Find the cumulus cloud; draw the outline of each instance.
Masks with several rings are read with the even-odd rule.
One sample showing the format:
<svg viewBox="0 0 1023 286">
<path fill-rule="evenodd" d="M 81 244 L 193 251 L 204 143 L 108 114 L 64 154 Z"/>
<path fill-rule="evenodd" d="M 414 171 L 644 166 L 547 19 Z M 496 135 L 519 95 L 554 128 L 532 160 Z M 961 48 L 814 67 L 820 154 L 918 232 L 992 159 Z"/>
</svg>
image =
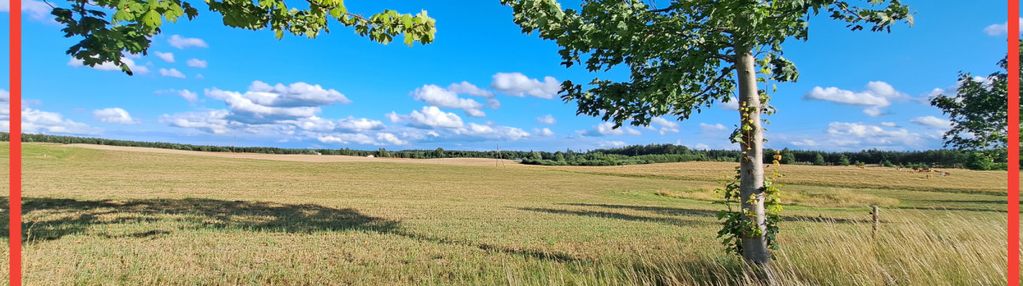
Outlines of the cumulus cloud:
<svg viewBox="0 0 1023 286">
<path fill-rule="evenodd" d="M 391 133 L 382 132 L 377 134 L 377 141 L 392 145 L 403 145 L 408 144 L 408 142 L 404 140 L 399 139 L 397 136 Z"/>
<path fill-rule="evenodd" d="M 136 122 L 127 111 L 121 108 L 115 107 L 107 108 L 95 110 L 93 112 L 94 117 L 98 120 L 105 123 L 124 124 L 132 124 L 136 123 Z"/>
<path fill-rule="evenodd" d="M 1002 36 L 1007 35 L 1008 31 L 1008 22 L 1004 22 L 1000 24 L 992 24 L 984 28 L 984 33 L 990 36 Z M 1023 18 L 1019 18 L 1018 21 L 1023 25 Z"/>
<path fill-rule="evenodd" d="M 159 58 L 164 61 L 168 63 L 172 63 L 175 62 L 174 54 L 170 52 L 163 52 L 155 51 L 154 54 Z"/>
<path fill-rule="evenodd" d="M 699 125 L 702 131 L 705 132 L 711 133 L 724 131 L 728 128 L 722 124 L 718 123 L 714 124 L 700 123 Z"/>
<path fill-rule="evenodd" d="M 385 126 L 383 122 L 377 120 L 373 120 L 365 118 L 357 118 L 350 117 L 338 121 L 337 125 L 337 129 L 346 131 L 361 132 L 373 130 L 379 130 L 384 128 Z"/>
<path fill-rule="evenodd" d="M 456 93 L 450 90 L 434 85 L 425 85 L 411 92 L 412 97 L 417 100 L 422 101 L 430 105 L 439 107 L 452 108 L 463 110 L 467 114 L 474 117 L 482 117 L 486 115 L 482 110 L 482 105 L 477 101 L 470 99 L 458 97 Z"/>
<path fill-rule="evenodd" d="M 364 134 L 332 134 L 328 135 L 322 135 L 317 138 L 320 142 L 325 143 L 336 143 L 345 144 L 354 143 L 368 145 L 372 145 L 377 143 L 374 139 L 369 136 Z"/>
<path fill-rule="evenodd" d="M 529 133 L 521 129 L 513 127 L 503 126 L 486 125 L 474 123 L 470 123 L 465 127 L 454 130 L 455 134 L 489 139 L 518 140 L 530 136 Z"/>
<path fill-rule="evenodd" d="M 232 129 L 232 125 L 238 126 L 232 123 L 226 118 L 231 113 L 226 110 L 214 110 L 203 112 L 190 112 L 171 115 L 164 115 L 160 121 L 175 127 L 200 130 L 214 134 L 226 134 Z"/>
<path fill-rule="evenodd" d="M 911 122 L 920 125 L 940 129 L 947 129 L 951 128 L 951 122 L 948 120 L 940 118 L 933 116 L 920 116 L 922 117 L 917 117 L 911 120 Z"/>
<path fill-rule="evenodd" d="M 865 91 L 856 92 L 835 87 L 814 87 L 805 97 L 806 99 L 826 101 L 842 104 L 849 105 L 865 106 L 864 113 L 870 116 L 878 116 L 884 113 L 882 109 L 891 105 L 891 100 L 905 98 L 909 97 L 907 95 L 898 91 L 888 83 L 880 81 L 872 81 L 867 84 Z"/>
<path fill-rule="evenodd" d="M 543 137 L 550 137 L 555 135 L 555 134 L 551 129 L 547 128 L 542 128 L 538 129 L 535 129 L 534 132 L 536 134 Z"/>
<path fill-rule="evenodd" d="M 207 61 L 194 58 L 192 58 L 188 60 L 187 59 L 186 64 L 187 66 L 195 68 L 205 68 L 208 66 Z"/>
<path fill-rule="evenodd" d="M 635 129 L 627 127 L 615 128 L 613 124 L 609 122 L 603 122 L 592 129 L 581 132 L 583 136 L 595 137 L 608 136 L 616 136 L 628 134 L 629 135 L 639 135 L 642 133 Z"/>
<path fill-rule="evenodd" d="M 198 96 L 196 93 L 186 89 L 176 91 L 176 95 L 182 98 L 191 103 L 197 102 Z"/>
<path fill-rule="evenodd" d="M 27 15 L 30 19 L 48 22 L 55 22 L 51 14 L 51 7 L 42 1 L 28 0 L 21 0 L 23 14 Z M 10 13 L 9 1 L 0 2 L 0 12 L 6 13 Z"/>
<path fill-rule="evenodd" d="M 160 68 L 158 73 L 162 76 L 167 77 L 179 78 L 183 79 L 187 77 L 183 74 L 183 73 L 176 69 L 172 68 L 169 69 L 165 68 Z"/>
<path fill-rule="evenodd" d="M 651 127 L 658 130 L 659 134 L 664 135 L 670 133 L 676 133 L 680 132 L 678 123 L 670 120 L 665 119 L 661 117 L 653 117 L 651 120 Z"/>
<path fill-rule="evenodd" d="M 556 118 L 552 115 L 548 114 L 548 115 L 541 116 L 537 118 L 537 122 L 547 125 L 552 125 L 556 123 L 557 122 Z"/>
<path fill-rule="evenodd" d="M 922 140 L 921 135 L 910 131 L 904 128 L 887 128 L 883 126 L 849 122 L 832 122 L 828 124 L 827 135 L 832 139 L 831 143 L 838 146 L 861 145 L 867 145 L 861 147 L 895 147 L 916 146 L 920 144 Z"/>
<path fill-rule="evenodd" d="M 407 120 L 411 126 L 422 128 L 461 128 L 464 124 L 461 118 L 456 114 L 442 111 L 437 106 L 425 106 L 418 110 L 414 110 L 407 116 L 403 116 L 396 120 L 392 118 L 392 122 L 396 121 Z"/>
<path fill-rule="evenodd" d="M 544 77 L 543 81 L 536 79 L 530 78 L 521 73 L 516 72 L 512 73 L 498 73 L 493 76 L 491 87 L 502 93 L 514 96 L 529 96 L 546 99 L 554 98 L 561 89 L 561 83 L 553 77 L 548 76 Z"/>
<path fill-rule="evenodd" d="M 135 73 L 140 74 L 144 74 L 149 72 L 149 69 L 145 66 L 141 66 L 136 64 L 134 60 L 129 57 L 122 57 L 122 61 Z M 120 67 L 112 62 L 107 62 L 94 66 L 90 68 L 98 70 L 105 71 L 121 71 Z M 81 67 L 85 66 L 83 61 L 72 57 L 67 64 L 68 66 L 75 67 Z"/>
<path fill-rule="evenodd" d="M 198 38 L 191 38 L 185 37 L 177 34 L 173 34 L 168 40 L 168 43 L 173 47 L 180 49 L 193 48 L 191 47 L 200 48 L 207 48 L 208 46 L 206 42 L 202 39 Z"/>
<path fill-rule="evenodd" d="M 482 97 L 486 98 L 486 102 L 488 107 L 492 109 L 500 108 L 501 104 L 495 97 L 494 93 L 488 90 L 483 89 L 475 85 L 465 81 L 460 82 L 449 85 L 448 90 L 457 94 L 464 94 L 474 96 Z"/>
</svg>

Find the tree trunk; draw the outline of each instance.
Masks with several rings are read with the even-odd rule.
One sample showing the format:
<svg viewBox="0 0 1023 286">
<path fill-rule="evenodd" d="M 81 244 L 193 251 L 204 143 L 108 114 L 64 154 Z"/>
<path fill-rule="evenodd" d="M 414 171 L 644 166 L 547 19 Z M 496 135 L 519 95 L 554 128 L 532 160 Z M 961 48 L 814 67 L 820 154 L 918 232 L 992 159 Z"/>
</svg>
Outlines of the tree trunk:
<svg viewBox="0 0 1023 286">
<path fill-rule="evenodd" d="M 740 196 L 743 211 L 752 211 L 755 215 L 756 223 L 762 233 L 766 233 L 765 197 L 763 192 L 764 182 L 763 149 L 763 135 L 760 118 L 762 107 L 756 80 L 755 59 L 750 50 L 737 48 L 736 68 L 738 83 L 741 125 L 749 124 L 752 130 L 742 132 L 740 144 L 742 155 L 740 162 Z M 743 251 L 742 255 L 746 261 L 762 266 L 766 266 L 770 259 L 766 236 L 757 237 L 742 237 L 741 242 Z M 751 196 L 754 200 L 750 201 Z"/>
</svg>

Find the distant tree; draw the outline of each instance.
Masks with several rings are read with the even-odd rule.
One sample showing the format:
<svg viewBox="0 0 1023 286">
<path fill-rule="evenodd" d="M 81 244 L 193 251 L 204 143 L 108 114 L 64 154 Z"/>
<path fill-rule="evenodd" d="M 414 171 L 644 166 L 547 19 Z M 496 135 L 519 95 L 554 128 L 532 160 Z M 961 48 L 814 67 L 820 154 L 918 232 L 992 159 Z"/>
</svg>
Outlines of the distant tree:
<svg viewBox="0 0 1023 286">
<path fill-rule="evenodd" d="M 992 170 L 996 168 L 996 164 L 993 159 L 988 153 L 984 152 L 971 152 L 966 163 L 964 165 L 966 168 L 974 170 Z"/>
<path fill-rule="evenodd" d="M 161 33 L 164 21 L 175 22 L 183 16 L 192 21 L 200 13 L 188 0 L 116 0 L 69 0 L 65 7 L 55 6 L 54 2 L 44 2 L 52 8 L 51 13 L 58 24 L 63 26 L 62 31 L 65 37 L 79 39 L 77 43 L 67 49 L 66 53 L 89 67 L 109 63 L 119 66 L 122 71 L 130 75 L 134 72 L 123 59 L 126 54 L 147 54 L 153 37 Z M 225 26 L 252 30 L 271 29 L 279 40 L 285 32 L 314 38 L 321 32 L 328 32 L 328 19 L 333 19 L 342 26 L 352 28 L 358 35 L 367 37 L 373 41 L 386 44 L 398 36 L 404 36 L 404 43 L 408 45 L 418 42 L 425 44 L 433 41 L 435 30 L 435 22 L 424 10 L 417 14 L 404 14 L 391 10 L 385 10 L 369 16 L 363 16 L 348 10 L 343 0 L 307 0 L 307 8 L 282 0 L 239 1 L 235 0 L 206 0 L 205 4 L 211 12 L 221 14 Z"/>
<path fill-rule="evenodd" d="M 813 163 L 813 165 L 824 166 L 822 165 L 827 165 L 827 163 L 824 158 L 822 154 L 818 153 L 816 153 L 815 156 Z"/>
<path fill-rule="evenodd" d="M 844 166 L 848 166 L 851 164 L 849 158 L 844 154 L 842 154 L 839 159 L 839 165 Z"/>
<path fill-rule="evenodd" d="M 742 148 L 736 196 L 741 203 L 740 211 L 727 213 L 721 235 L 730 250 L 741 254 L 747 261 L 763 266 L 768 263 L 777 228 L 777 207 L 766 208 L 765 201 L 776 207 L 778 199 L 765 192 L 762 119 L 760 114 L 773 112 L 767 104 L 769 98 L 765 88 L 758 86 L 761 81 L 789 82 L 797 79 L 798 73 L 794 64 L 783 56 L 783 43 L 788 39 L 808 40 L 809 20 L 820 11 L 826 11 L 831 18 L 846 23 L 851 30 L 861 30 L 868 26 L 873 31 L 889 31 L 891 26 L 900 21 L 912 21 L 909 9 L 898 0 L 866 0 L 866 8 L 840 0 L 790 0 L 666 1 L 667 7 L 653 7 L 644 0 L 583 0 L 581 10 L 563 9 L 558 0 L 500 0 L 513 9 L 514 20 L 525 33 L 537 32 L 541 38 L 555 41 L 562 48 L 559 52 L 566 67 L 582 63 L 589 72 L 608 71 L 619 65 L 628 65 L 628 80 L 619 82 L 596 77 L 585 86 L 569 81 L 562 83 L 562 99 L 577 102 L 579 114 L 601 117 L 619 127 L 624 124 L 649 125 L 653 117 L 667 115 L 683 120 L 716 102 L 729 102 L 737 90 L 740 125 L 731 138 Z"/>
<path fill-rule="evenodd" d="M 446 156 L 445 150 L 442 148 L 439 148 L 435 149 L 432 155 L 436 158 L 445 158 Z"/>
<path fill-rule="evenodd" d="M 543 160 L 542 154 L 540 152 L 532 151 L 530 155 L 530 159 L 535 161 L 539 161 Z"/>
<path fill-rule="evenodd" d="M 377 152 L 376 153 L 376 157 L 391 157 L 391 153 L 384 148 L 379 148 Z"/>
<path fill-rule="evenodd" d="M 783 164 L 794 164 L 797 162 L 794 153 L 790 151 L 787 148 L 782 150 L 782 158 L 780 162 Z"/>
<path fill-rule="evenodd" d="M 563 153 L 559 151 L 555 153 L 555 161 L 560 162 L 565 162 L 566 160 L 566 159 Z"/>
<path fill-rule="evenodd" d="M 958 87 L 955 95 L 940 95 L 933 98 L 930 103 L 939 108 L 950 118 L 951 128 L 944 135 L 945 145 L 964 150 L 978 151 L 983 150 L 996 150 L 1006 148 L 1008 127 L 1007 116 L 1008 72 L 1008 62 L 1007 57 L 998 63 L 1000 70 L 983 77 L 978 77 L 968 72 L 960 72 L 958 80 Z M 1022 53 L 1019 58 L 1023 60 Z"/>
</svg>

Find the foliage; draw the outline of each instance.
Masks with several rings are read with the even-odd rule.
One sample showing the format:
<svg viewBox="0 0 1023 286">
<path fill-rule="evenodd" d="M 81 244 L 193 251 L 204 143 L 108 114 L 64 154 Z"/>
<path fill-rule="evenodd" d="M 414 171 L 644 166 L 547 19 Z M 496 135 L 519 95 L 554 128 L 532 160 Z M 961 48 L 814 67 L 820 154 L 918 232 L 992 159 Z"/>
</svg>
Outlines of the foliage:
<svg viewBox="0 0 1023 286">
<path fill-rule="evenodd" d="M 951 129 L 944 134 L 945 145 L 965 150 L 994 150 L 1006 148 L 1008 127 L 1007 118 L 1008 104 L 1007 100 L 1008 88 L 1008 57 L 998 63 L 1000 70 L 981 78 L 966 72 L 960 72 L 958 81 L 959 85 L 955 95 L 940 95 L 933 98 L 930 103 L 939 108 L 950 117 Z M 1023 60 L 1023 54 L 1019 54 L 1020 59 Z"/>
<path fill-rule="evenodd" d="M 778 170 L 781 164 L 782 154 L 776 154 L 773 158 L 771 176 L 765 177 L 763 189 L 759 191 L 763 194 L 766 214 L 765 221 L 765 227 L 762 231 L 757 225 L 754 210 L 734 207 L 745 200 L 751 203 L 756 200 L 755 193 L 747 198 L 742 198 L 739 183 L 740 177 L 739 168 L 736 168 L 736 174 L 731 181 L 726 184 L 725 188 L 715 190 L 723 194 L 726 210 L 719 211 L 717 217 L 722 223 L 722 228 L 718 231 L 717 236 L 726 247 L 726 251 L 740 256 L 743 252 L 740 238 L 754 238 L 765 237 L 770 248 L 774 249 L 778 248 L 776 237 L 780 229 L 778 225 L 781 219 L 780 214 L 782 210 L 779 187 L 774 181 L 782 176 Z"/>
<path fill-rule="evenodd" d="M 865 8 L 834 0 L 710 1 L 672 1 L 663 8 L 654 7 L 641 0 L 596 0 L 584 1 L 580 10 L 562 8 L 557 0 L 501 0 L 504 4 L 512 7 L 515 21 L 525 33 L 537 32 L 541 38 L 556 41 L 561 48 L 559 52 L 566 68 L 582 63 L 589 72 L 608 71 L 622 64 L 628 67 L 630 76 L 627 81 L 618 82 L 598 77 L 589 82 L 588 87 L 568 81 L 563 83 L 562 98 L 577 102 L 579 114 L 598 116 L 619 126 L 628 121 L 635 125 L 648 125 L 652 117 L 669 114 L 680 119 L 687 119 L 692 113 L 717 101 L 729 101 L 736 85 L 730 78 L 739 48 L 756 52 L 765 78 L 777 81 L 794 81 L 798 76 L 795 65 L 783 56 L 782 43 L 789 39 L 807 40 L 810 16 L 825 11 L 831 18 L 848 23 L 850 30 L 861 30 L 866 26 L 875 31 L 889 30 L 891 25 L 902 20 L 912 21 L 909 9 L 898 0 L 869 0 L 873 7 Z"/>
<path fill-rule="evenodd" d="M 793 164 L 797 162 L 794 153 L 787 149 L 787 148 L 780 151 L 782 152 L 782 156 L 781 163 L 784 164 Z"/>
<path fill-rule="evenodd" d="M 815 165 L 822 166 L 827 164 L 827 163 L 824 159 L 823 155 L 819 153 L 818 152 L 815 156 L 813 163 Z"/>
<path fill-rule="evenodd" d="M 998 167 L 997 166 L 993 159 L 987 153 L 983 152 L 970 152 L 968 160 L 965 164 L 966 167 L 973 170 L 992 170 Z"/>
<path fill-rule="evenodd" d="M 69 7 L 53 7 L 52 13 L 67 38 L 76 38 L 80 41 L 68 48 L 65 52 L 89 67 L 109 63 L 119 66 L 129 76 L 133 72 L 123 58 L 127 54 L 147 54 L 153 37 L 160 34 L 165 20 L 174 23 L 183 16 L 190 20 L 198 17 L 199 11 L 186 0 L 69 0 Z M 279 40 L 286 32 L 313 38 L 323 32 L 330 32 L 327 19 L 333 19 L 342 26 L 351 28 L 359 35 L 380 43 L 387 44 L 400 35 L 404 36 L 404 43 L 408 45 L 418 42 L 425 44 L 433 41 L 435 30 L 435 22 L 424 10 L 417 14 L 404 14 L 391 10 L 385 10 L 367 17 L 349 12 L 343 0 L 307 0 L 308 7 L 302 10 L 289 5 L 283 0 L 206 0 L 209 11 L 221 14 L 225 26 L 252 30 L 271 29 Z"/>
<path fill-rule="evenodd" d="M 842 154 L 839 158 L 838 166 L 839 165 L 844 166 L 848 166 L 851 164 L 849 158 L 844 154 Z"/>
</svg>

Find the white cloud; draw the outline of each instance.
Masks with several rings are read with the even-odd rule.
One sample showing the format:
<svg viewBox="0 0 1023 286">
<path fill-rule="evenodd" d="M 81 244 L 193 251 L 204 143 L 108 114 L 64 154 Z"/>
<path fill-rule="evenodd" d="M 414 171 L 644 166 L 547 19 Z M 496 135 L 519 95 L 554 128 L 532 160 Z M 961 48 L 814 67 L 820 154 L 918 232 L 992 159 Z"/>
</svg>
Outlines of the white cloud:
<svg viewBox="0 0 1023 286">
<path fill-rule="evenodd" d="M 337 128 L 341 130 L 359 132 L 374 130 L 379 130 L 384 128 L 384 123 L 377 120 L 373 120 L 365 118 L 357 118 L 349 117 L 345 119 L 339 120 L 337 124 Z"/>
<path fill-rule="evenodd" d="M 790 144 L 791 144 L 798 147 L 814 147 L 818 146 L 818 144 L 815 140 L 809 139 L 801 139 L 803 140 L 799 140 L 790 142 Z"/>
<path fill-rule="evenodd" d="M 503 126 L 484 125 L 475 123 L 470 123 L 464 128 L 459 128 L 455 130 L 455 134 L 491 139 L 514 140 L 522 139 L 531 135 L 527 132 L 518 128 Z"/>
<path fill-rule="evenodd" d="M 135 63 L 130 57 L 122 57 L 122 61 L 135 73 L 140 74 L 144 74 L 149 72 L 149 69 L 145 66 L 140 66 Z M 112 62 L 105 62 L 92 67 L 90 67 L 97 70 L 106 71 L 121 71 L 120 67 Z M 68 66 L 75 67 L 81 67 L 85 66 L 83 61 L 72 57 L 67 64 Z"/>
<path fill-rule="evenodd" d="M 188 60 L 187 59 L 186 64 L 187 66 L 195 68 L 205 68 L 208 66 L 207 61 L 194 58 L 192 58 Z"/>
<path fill-rule="evenodd" d="M 604 136 L 615 136 L 628 134 L 631 135 L 639 135 L 642 133 L 635 129 L 627 127 L 615 128 L 613 124 L 609 122 L 603 122 L 592 129 L 582 132 L 583 136 L 597 137 Z"/>
<path fill-rule="evenodd" d="M 195 112 L 183 113 L 172 115 L 164 115 L 160 121 L 175 127 L 200 130 L 215 134 L 226 134 L 231 130 L 232 124 L 226 117 L 231 113 L 226 110 L 215 110 L 204 112 Z"/>
<path fill-rule="evenodd" d="M 951 122 L 948 120 L 940 118 L 933 116 L 924 116 L 920 117 L 917 117 L 911 120 L 913 123 L 924 126 L 940 129 L 947 129 L 951 128 Z"/>
<path fill-rule="evenodd" d="M 47 4 L 45 2 L 32 0 L 21 0 L 22 8 L 22 12 L 32 19 L 41 21 L 54 22 L 51 12 L 52 8 Z M 2 1 L 0 4 L 0 12 L 9 13 L 10 11 L 9 1 Z"/>
<path fill-rule="evenodd" d="M 155 51 L 154 54 L 159 58 L 164 61 L 168 63 L 172 63 L 175 62 L 174 54 L 170 52 L 163 52 Z"/>
<path fill-rule="evenodd" d="M 460 117 L 453 113 L 445 112 L 434 106 L 425 106 L 418 110 L 414 110 L 407 116 L 401 119 L 407 119 L 411 126 L 423 128 L 461 128 L 464 124 Z"/>
<path fill-rule="evenodd" d="M 538 129 L 535 129 L 534 132 L 536 134 L 543 137 L 550 137 L 555 135 L 555 134 L 551 129 L 547 128 L 542 128 Z"/>
<path fill-rule="evenodd" d="M 183 74 L 183 73 L 178 70 L 173 68 L 169 69 L 164 68 L 160 68 L 158 73 L 162 76 L 167 77 L 179 78 L 183 79 L 187 77 Z"/>
<path fill-rule="evenodd" d="M 197 102 L 198 96 L 196 93 L 186 89 L 176 91 L 176 95 L 181 97 L 187 101 L 191 103 Z"/>
<path fill-rule="evenodd" d="M 326 89 L 319 85 L 310 84 L 303 82 L 298 82 L 287 85 L 279 83 L 273 86 L 261 81 L 254 81 L 250 86 L 244 96 L 254 101 L 255 103 L 268 106 L 288 107 L 299 106 L 317 106 L 337 103 L 344 104 L 348 104 L 352 102 L 344 95 L 338 91 L 333 89 Z"/>
<path fill-rule="evenodd" d="M 881 122 L 880 125 L 886 127 L 895 127 L 898 125 L 894 122 Z"/>
<path fill-rule="evenodd" d="M 540 124 L 552 125 L 556 123 L 557 122 L 556 118 L 552 115 L 548 114 L 548 115 L 541 116 L 537 118 L 537 122 L 542 123 Z"/>
<path fill-rule="evenodd" d="M 870 116 L 878 116 L 883 114 L 883 108 L 891 105 L 891 100 L 897 99 L 908 98 L 907 95 L 896 90 L 888 83 L 880 81 L 872 81 L 867 83 L 867 89 L 863 91 L 857 92 L 836 88 L 838 87 L 814 87 L 810 92 L 806 94 L 805 98 L 815 100 L 820 100 L 849 105 L 866 106 L 863 112 Z"/>
<path fill-rule="evenodd" d="M 561 83 L 553 77 L 547 76 L 542 81 L 530 78 L 521 73 L 516 72 L 514 73 L 498 73 L 493 76 L 491 87 L 503 93 L 514 96 L 531 96 L 539 98 L 548 99 L 554 98 L 561 89 Z"/>
<path fill-rule="evenodd" d="M 921 138 L 920 134 L 914 133 L 902 128 L 886 128 L 882 126 L 861 123 L 839 122 L 832 122 L 828 124 L 827 133 L 833 139 L 837 142 L 843 145 L 853 145 L 863 143 L 869 144 L 870 147 L 883 146 L 918 146 L 921 142 Z"/>
<path fill-rule="evenodd" d="M 93 112 L 94 117 L 100 121 L 105 123 L 126 124 L 132 124 L 136 123 L 136 122 L 127 111 L 121 108 L 113 107 L 111 108 L 107 108 L 95 110 Z"/>
<path fill-rule="evenodd" d="M 711 133 L 716 132 L 720 132 L 726 130 L 727 127 L 722 124 L 719 123 L 713 124 L 700 123 L 699 125 L 702 131 L 705 132 Z"/>
<path fill-rule="evenodd" d="M 183 49 L 192 47 L 203 48 L 207 48 L 208 46 L 206 42 L 202 39 L 198 38 L 190 38 L 175 34 L 168 39 L 168 43 L 172 46 L 179 49 Z"/>
<path fill-rule="evenodd" d="M 993 24 L 988 26 L 984 28 L 984 33 L 990 36 L 1002 36 L 1008 34 L 1008 22 L 1004 22 L 1001 24 Z M 1023 17 L 1022 17 L 1017 20 L 1023 25 Z"/>
<path fill-rule="evenodd" d="M 482 117 L 486 115 L 482 110 L 482 105 L 475 100 L 463 98 L 459 98 L 456 93 L 435 85 L 425 85 L 413 91 L 411 94 L 414 99 L 421 101 L 433 106 L 460 109 L 464 111 L 469 115 L 475 117 Z"/>
<path fill-rule="evenodd" d="M 338 143 L 345 144 L 354 143 L 368 145 L 374 145 L 378 143 L 375 140 L 369 136 L 364 134 L 351 134 L 343 133 L 341 134 L 322 135 L 317 138 L 320 142 L 327 143 Z"/>
<path fill-rule="evenodd" d="M 661 117 L 653 117 L 651 121 L 651 126 L 657 128 L 658 132 L 662 135 L 669 133 L 678 133 L 680 130 L 677 122 L 672 121 L 665 119 Z"/>
<path fill-rule="evenodd" d="M 408 142 L 400 139 L 396 136 L 394 135 L 395 134 L 382 132 L 377 134 L 377 139 L 379 142 L 383 142 L 392 145 L 403 145 L 408 144 Z"/>
<path fill-rule="evenodd" d="M 623 141 L 611 140 L 607 141 L 602 141 L 598 143 L 598 146 L 602 148 L 612 148 L 623 147 L 627 144 Z"/>
<path fill-rule="evenodd" d="M 495 95 L 491 91 L 480 88 L 473 84 L 466 81 L 460 82 L 449 85 L 448 90 L 455 93 L 460 94 L 465 94 L 474 96 L 487 97 L 492 97 Z"/>
<path fill-rule="evenodd" d="M 22 117 L 21 126 L 24 133 L 70 134 L 77 135 L 84 135 L 97 134 L 101 131 L 86 124 L 78 122 L 65 118 L 59 113 L 43 111 L 31 108 L 24 108 L 22 111 Z M 9 129 L 9 115 L 5 112 L 2 116 L 2 122 L 0 122 L 0 128 Z"/>
</svg>

